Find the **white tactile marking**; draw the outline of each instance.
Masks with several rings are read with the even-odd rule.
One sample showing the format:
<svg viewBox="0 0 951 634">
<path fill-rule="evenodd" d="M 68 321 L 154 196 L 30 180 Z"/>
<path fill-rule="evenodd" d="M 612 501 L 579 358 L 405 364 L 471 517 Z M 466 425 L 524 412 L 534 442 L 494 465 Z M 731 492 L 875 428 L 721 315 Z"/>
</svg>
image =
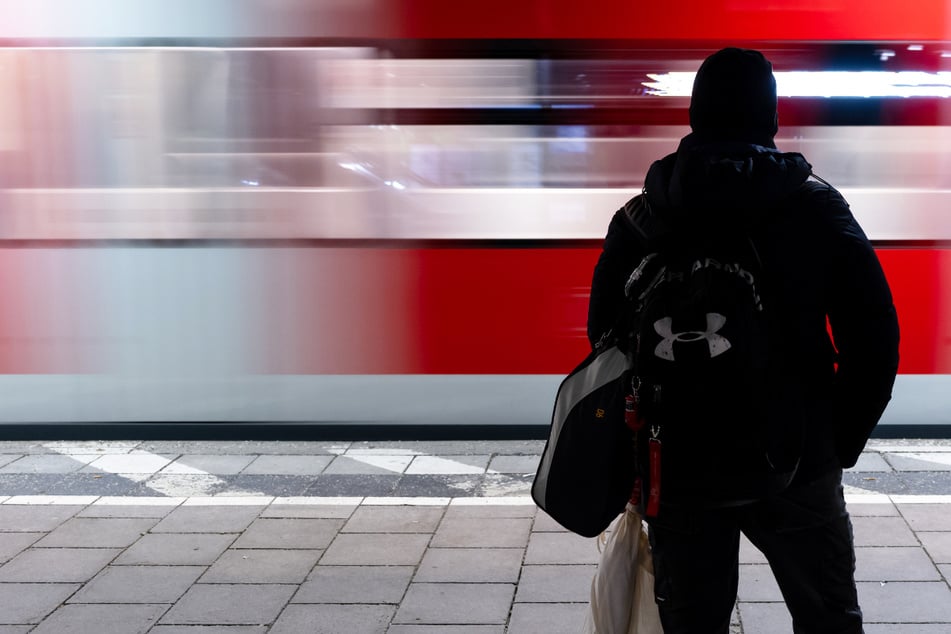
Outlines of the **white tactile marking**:
<svg viewBox="0 0 951 634">
<path fill-rule="evenodd" d="M 364 499 L 363 497 L 311 497 L 298 496 L 294 497 L 277 497 L 273 500 L 272 505 L 339 505 L 343 506 L 360 505 Z"/>
<path fill-rule="evenodd" d="M 368 497 L 363 499 L 363 505 L 373 505 L 396 506 L 402 505 L 425 506 L 444 506 L 449 504 L 453 498 L 443 497 Z"/>
<path fill-rule="evenodd" d="M 893 495 L 889 496 L 892 502 L 896 504 L 951 504 L 951 495 Z"/>
<path fill-rule="evenodd" d="M 203 496 L 189 497 L 183 502 L 183 506 L 233 506 L 270 505 L 275 498 L 272 496 Z"/>
<path fill-rule="evenodd" d="M 180 497 L 133 497 L 103 496 L 96 500 L 92 505 L 111 506 L 178 506 L 184 503 L 188 498 Z"/>
<path fill-rule="evenodd" d="M 455 506 L 510 506 L 531 505 L 535 504 L 532 498 L 528 496 L 511 496 L 507 497 L 465 497 L 453 498 L 450 505 Z"/>
<path fill-rule="evenodd" d="M 866 493 L 852 494 L 846 493 L 845 498 L 847 505 L 864 504 L 887 504 L 891 502 L 889 495 L 876 493 Z"/>
</svg>

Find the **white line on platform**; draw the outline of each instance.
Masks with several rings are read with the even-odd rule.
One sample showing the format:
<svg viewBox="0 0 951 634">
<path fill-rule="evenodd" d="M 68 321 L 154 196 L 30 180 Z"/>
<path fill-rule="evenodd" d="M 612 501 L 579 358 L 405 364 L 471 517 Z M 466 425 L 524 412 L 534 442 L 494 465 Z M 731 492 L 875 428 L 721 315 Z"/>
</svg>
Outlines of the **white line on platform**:
<svg viewBox="0 0 951 634">
<path fill-rule="evenodd" d="M 272 505 L 327 505 L 356 506 L 360 505 L 364 499 L 363 497 L 302 497 L 278 497 L 273 500 Z"/>
<path fill-rule="evenodd" d="M 449 505 L 458 506 L 502 506 L 535 505 L 530 496 L 482 497 L 322 497 L 227 496 L 158 497 L 70 496 L 23 495 L 0 498 L 0 505 L 77 505 L 140 506 L 163 505 L 210 506 L 327 505 L 396 505 L 419 506 Z M 850 494 L 845 496 L 848 504 L 921 504 L 944 505 L 951 504 L 951 495 L 890 495 L 874 494 Z"/>
<path fill-rule="evenodd" d="M 195 496 L 186 498 L 183 504 L 185 506 L 269 506 L 275 498 L 272 496 L 235 496 L 221 495 L 219 496 Z"/>
<path fill-rule="evenodd" d="M 104 506 L 125 506 L 129 505 L 142 506 L 178 506 L 184 503 L 188 498 L 182 497 L 145 497 L 147 496 L 137 497 L 104 496 L 97 499 L 93 504 Z"/>
</svg>

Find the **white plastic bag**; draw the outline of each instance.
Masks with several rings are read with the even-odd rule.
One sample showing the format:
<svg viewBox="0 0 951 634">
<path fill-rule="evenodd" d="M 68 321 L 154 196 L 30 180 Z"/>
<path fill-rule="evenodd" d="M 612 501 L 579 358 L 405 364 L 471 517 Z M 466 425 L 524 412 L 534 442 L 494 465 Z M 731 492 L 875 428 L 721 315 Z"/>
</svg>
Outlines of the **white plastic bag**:
<svg viewBox="0 0 951 634">
<path fill-rule="evenodd" d="M 596 574 L 592 582 L 591 597 L 583 634 L 663 634 L 658 611 L 654 598 L 654 576 L 647 530 L 633 506 L 629 505 L 618 518 L 604 545 Z"/>
</svg>

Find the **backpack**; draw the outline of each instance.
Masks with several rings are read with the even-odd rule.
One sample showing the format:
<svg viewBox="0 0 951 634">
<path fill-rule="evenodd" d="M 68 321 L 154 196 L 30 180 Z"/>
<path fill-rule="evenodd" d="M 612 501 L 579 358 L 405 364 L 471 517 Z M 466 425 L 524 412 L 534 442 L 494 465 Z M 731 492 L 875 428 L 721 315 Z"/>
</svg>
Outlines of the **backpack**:
<svg viewBox="0 0 951 634">
<path fill-rule="evenodd" d="M 647 254 L 631 274 L 624 291 L 635 307 L 629 333 L 631 344 L 631 380 L 627 390 L 626 421 L 635 432 L 636 467 L 646 499 L 646 516 L 657 516 L 661 499 L 665 504 L 710 508 L 745 504 L 782 491 L 794 477 L 801 449 L 802 417 L 795 416 L 799 401 L 779 377 L 780 355 L 772 327 L 766 275 L 751 230 L 737 224 L 719 228 L 708 224 L 701 226 L 677 226 L 649 237 Z"/>
</svg>

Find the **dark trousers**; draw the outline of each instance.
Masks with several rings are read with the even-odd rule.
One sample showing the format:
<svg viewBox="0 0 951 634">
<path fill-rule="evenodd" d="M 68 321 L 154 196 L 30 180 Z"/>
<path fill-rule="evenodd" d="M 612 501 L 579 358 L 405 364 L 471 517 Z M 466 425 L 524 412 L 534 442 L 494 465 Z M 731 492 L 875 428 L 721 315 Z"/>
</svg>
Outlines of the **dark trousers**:
<svg viewBox="0 0 951 634">
<path fill-rule="evenodd" d="M 747 506 L 703 511 L 662 507 L 658 518 L 649 520 L 655 572 L 655 593 L 665 634 L 727 634 L 738 587 L 738 552 L 741 531 L 765 555 L 776 578 L 792 618 L 794 634 L 862 634 L 863 628 L 854 579 L 855 560 L 851 522 L 846 511 L 840 470 L 805 485 L 792 487 L 779 496 Z"/>
</svg>

